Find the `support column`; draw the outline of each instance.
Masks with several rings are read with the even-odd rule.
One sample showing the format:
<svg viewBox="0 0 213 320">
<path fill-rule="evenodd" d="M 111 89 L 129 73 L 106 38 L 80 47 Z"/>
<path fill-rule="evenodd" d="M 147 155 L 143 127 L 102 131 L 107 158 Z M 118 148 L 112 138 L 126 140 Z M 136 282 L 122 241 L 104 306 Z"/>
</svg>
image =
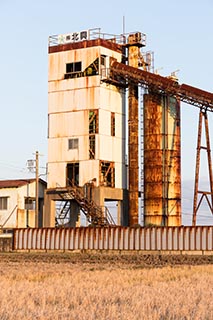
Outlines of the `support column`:
<svg viewBox="0 0 213 320">
<path fill-rule="evenodd" d="M 194 192 L 193 213 L 192 225 L 196 227 L 196 223 L 197 211 L 198 211 L 204 197 L 206 198 L 209 207 L 212 214 L 213 214 L 213 186 L 212 165 L 211 156 L 210 141 L 208 123 L 207 111 L 205 110 L 200 109 L 198 128 L 197 150 L 196 159 L 195 179 Z M 207 154 L 208 166 L 209 176 L 210 192 L 202 191 L 199 190 L 199 179 L 200 159 L 200 155 L 201 149 L 202 149 L 206 150 Z M 202 146 L 201 143 L 202 133 L 202 129 L 203 117 L 204 119 L 205 128 L 206 146 Z M 201 194 L 200 200 L 198 202 L 198 194 Z M 209 197 L 210 195 L 210 199 L 209 201 Z"/>
<path fill-rule="evenodd" d="M 138 176 L 139 172 L 138 157 L 138 130 L 139 132 L 138 123 L 138 85 L 130 83 L 128 88 L 129 92 L 128 103 L 128 112 L 129 116 L 128 121 L 128 140 L 129 176 L 129 226 L 138 225 L 138 188 L 139 180 Z M 128 41 L 128 64 L 133 67 L 138 68 L 139 52 L 140 44 L 136 38 L 136 34 L 134 34 L 129 36 Z"/>
</svg>

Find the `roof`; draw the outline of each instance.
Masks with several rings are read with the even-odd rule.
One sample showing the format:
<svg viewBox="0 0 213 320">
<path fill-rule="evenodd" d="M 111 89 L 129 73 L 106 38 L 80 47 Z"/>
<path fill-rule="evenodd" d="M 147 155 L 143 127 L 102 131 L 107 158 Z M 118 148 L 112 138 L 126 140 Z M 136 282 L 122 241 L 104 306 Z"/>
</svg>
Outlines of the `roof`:
<svg viewBox="0 0 213 320">
<path fill-rule="evenodd" d="M 90 40 L 78 42 L 63 44 L 57 45 L 49 48 L 48 52 L 50 53 L 54 53 L 58 52 L 71 50 L 75 49 L 90 48 L 88 47 L 102 46 L 111 50 L 118 51 L 116 52 L 122 53 L 122 46 L 109 40 L 99 39 L 95 39 L 97 40 Z"/>
<path fill-rule="evenodd" d="M 0 180 L 0 189 L 3 188 L 16 188 L 21 187 L 30 183 L 36 182 L 34 181 L 37 179 L 16 179 L 12 180 Z M 45 185 L 47 185 L 47 184 L 44 180 L 40 179 L 39 178 L 39 182 Z"/>
</svg>

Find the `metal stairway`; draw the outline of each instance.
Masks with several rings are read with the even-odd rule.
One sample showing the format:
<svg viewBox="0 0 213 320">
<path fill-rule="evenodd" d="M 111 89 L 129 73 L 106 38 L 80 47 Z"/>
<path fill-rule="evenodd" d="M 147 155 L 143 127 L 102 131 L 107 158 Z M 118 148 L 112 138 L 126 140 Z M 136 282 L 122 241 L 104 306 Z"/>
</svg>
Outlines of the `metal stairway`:
<svg viewBox="0 0 213 320">
<path fill-rule="evenodd" d="M 89 199 L 86 197 L 82 188 L 74 185 L 66 188 L 59 188 L 61 189 L 59 193 L 64 202 L 60 209 L 58 214 L 56 218 L 56 225 L 59 225 L 59 221 L 68 221 L 68 216 L 70 208 L 70 201 L 72 200 L 76 201 L 80 209 L 85 215 L 87 220 L 91 225 L 96 226 L 104 226 L 115 225 L 113 218 L 109 211 L 107 207 L 102 207 L 97 205 L 94 201 Z"/>
</svg>

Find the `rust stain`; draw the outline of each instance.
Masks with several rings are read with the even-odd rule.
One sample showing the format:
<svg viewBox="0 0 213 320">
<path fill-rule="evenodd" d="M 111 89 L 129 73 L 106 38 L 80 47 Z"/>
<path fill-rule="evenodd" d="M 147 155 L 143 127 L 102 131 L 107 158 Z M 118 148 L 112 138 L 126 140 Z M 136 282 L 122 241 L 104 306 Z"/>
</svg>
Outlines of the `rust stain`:
<svg viewBox="0 0 213 320">
<path fill-rule="evenodd" d="M 138 86 L 129 84 L 129 89 L 128 106 L 129 110 L 128 126 L 129 138 L 128 145 L 129 153 L 129 226 L 138 225 L 138 183 L 139 179 L 138 174 L 138 125 Z M 129 60 L 129 65 L 137 68 L 138 66 L 139 48 L 136 46 L 129 46 L 128 52 Z"/>
<path fill-rule="evenodd" d="M 171 101 L 166 97 L 163 98 L 160 94 L 148 94 L 144 96 L 144 207 L 145 225 L 151 224 L 156 225 L 177 226 L 181 225 L 181 190 L 180 167 L 180 115 L 179 111 L 180 105 L 175 99 L 173 102 L 173 112 L 171 117 L 170 109 Z"/>
<path fill-rule="evenodd" d="M 98 46 L 102 46 L 111 50 L 118 51 L 116 52 L 122 53 L 122 46 L 114 42 L 107 40 L 102 39 L 100 38 L 101 39 L 90 40 L 79 42 L 74 43 L 62 44 L 55 46 L 49 47 L 48 49 L 48 53 L 54 53 L 58 52 L 71 50 L 78 49 L 93 47 Z"/>
</svg>

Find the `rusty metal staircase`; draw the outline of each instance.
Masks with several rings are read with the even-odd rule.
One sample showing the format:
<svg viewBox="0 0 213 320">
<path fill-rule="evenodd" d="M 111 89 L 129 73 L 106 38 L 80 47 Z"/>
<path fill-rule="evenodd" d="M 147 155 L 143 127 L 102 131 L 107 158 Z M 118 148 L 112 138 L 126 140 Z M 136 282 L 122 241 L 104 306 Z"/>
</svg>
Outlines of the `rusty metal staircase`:
<svg viewBox="0 0 213 320">
<path fill-rule="evenodd" d="M 69 223 L 69 219 L 70 207 L 70 201 L 58 201 L 60 202 L 56 202 L 56 209 L 55 222 L 55 227 L 64 226 Z"/>
<path fill-rule="evenodd" d="M 93 226 L 108 226 L 115 225 L 113 218 L 107 207 L 102 207 L 97 205 L 94 201 L 89 199 L 86 197 L 82 188 L 74 185 L 66 188 L 61 188 L 59 193 L 64 203 L 60 208 L 56 217 L 56 226 L 60 224 L 63 221 L 68 221 L 68 216 L 70 209 L 70 201 L 72 200 L 76 201 L 79 206 L 80 210 L 84 213 L 88 222 Z M 63 223 L 64 225 L 67 223 Z"/>
</svg>

